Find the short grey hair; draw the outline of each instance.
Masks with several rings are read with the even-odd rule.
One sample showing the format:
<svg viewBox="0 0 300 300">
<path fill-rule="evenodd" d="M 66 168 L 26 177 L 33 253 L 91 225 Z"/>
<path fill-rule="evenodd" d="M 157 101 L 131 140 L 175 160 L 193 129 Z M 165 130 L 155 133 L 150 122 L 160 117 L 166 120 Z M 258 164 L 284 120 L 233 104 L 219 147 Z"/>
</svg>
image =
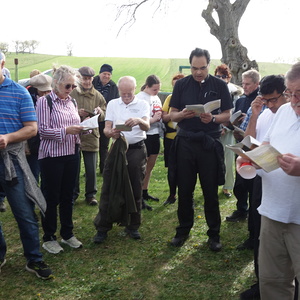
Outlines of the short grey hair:
<svg viewBox="0 0 300 300">
<path fill-rule="evenodd" d="M 74 78 L 77 83 L 78 79 L 77 77 L 78 73 L 78 72 L 70 66 L 63 65 L 57 68 L 55 67 L 53 67 L 53 79 L 51 87 L 52 85 L 53 90 L 56 90 L 57 85 L 58 85 L 70 76 L 74 77 Z"/>
<path fill-rule="evenodd" d="M 243 73 L 242 74 L 242 78 L 247 77 L 247 78 L 251 78 L 254 84 L 255 83 L 259 83 L 261 78 L 261 77 L 258 71 L 254 69 L 249 69 L 251 70 L 246 71 Z"/>
<path fill-rule="evenodd" d="M 300 62 L 298 62 L 293 65 L 292 66 L 290 70 L 288 70 L 285 76 L 285 80 L 288 81 L 294 81 L 300 79 Z"/>
</svg>

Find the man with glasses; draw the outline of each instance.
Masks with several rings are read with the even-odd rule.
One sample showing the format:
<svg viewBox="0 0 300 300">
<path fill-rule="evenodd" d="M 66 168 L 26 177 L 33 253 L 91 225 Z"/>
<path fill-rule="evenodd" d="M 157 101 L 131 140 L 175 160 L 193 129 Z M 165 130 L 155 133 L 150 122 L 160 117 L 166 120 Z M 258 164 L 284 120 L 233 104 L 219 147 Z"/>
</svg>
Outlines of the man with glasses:
<svg viewBox="0 0 300 300">
<path fill-rule="evenodd" d="M 264 137 L 269 129 L 277 111 L 282 105 L 286 103 L 286 99 L 283 94 L 285 87 L 284 77 L 280 75 L 271 75 L 263 78 L 260 83 L 260 89 L 259 94 L 252 103 L 246 115 L 250 115 L 248 125 L 245 132 L 245 136 L 250 135 L 262 143 Z M 262 189 L 260 171 L 253 180 L 253 188 L 251 200 L 249 204 L 249 215 L 248 222 L 249 238 L 241 244 L 244 248 L 251 243 L 254 248 L 254 264 L 256 277 L 258 278 L 258 251 L 259 241 L 260 221 L 260 216 L 257 210 L 261 202 Z M 259 296 L 259 282 L 251 286 L 251 288 L 245 291 L 240 295 L 240 299 L 246 300 L 247 299 L 253 299 Z"/>
<path fill-rule="evenodd" d="M 207 224 L 209 228 L 207 232 L 209 249 L 213 251 L 220 251 L 222 246 L 220 242 L 220 229 L 221 221 L 218 197 L 218 185 L 224 185 L 224 158 L 223 147 L 220 141 L 221 128 L 220 124 L 229 121 L 230 115 L 230 111 L 233 106 L 231 97 L 226 83 L 222 80 L 213 76 L 209 75 L 210 53 L 206 50 L 197 48 L 191 52 L 189 60 L 192 74 L 176 82 L 173 92 L 170 104 L 171 109 L 170 116 L 172 121 L 177 122 L 179 129 L 174 141 L 176 155 L 178 190 L 178 212 L 179 225 L 176 229 L 176 234 L 170 245 L 178 247 L 182 246 L 188 237 L 194 221 L 194 191 L 198 175 L 200 180 L 204 198 L 204 208 Z M 208 113 L 202 113 L 198 115 L 194 112 L 186 108 L 186 105 L 195 104 L 204 104 L 219 99 L 221 100 L 220 108 Z"/>
<path fill-rule="evenodd" d="M 300 156 L 300 128 L 299 124 L 300 116 L 300 63 L 296 63 L 287 73 L 285 77 L 286 90 L 284 95 L 290 102 L 283 105 L 279 108 L 275 115 L 271 126 L 264 139 L 264 143 L 269 143 L 282 154 L 282 158 L 278 157 L 280 168 L 268 173 L 261 171 L 262 183 L 262 197 L 261 204 L 258 209 L 261 216 L 261 221 L 259 253 L 259 280 L 260 296 L 262 300 L 270 299 L 274 300 L 285 299 L 294 299 L 295 290 L 294 283 L 294 277 L 300 278 L 300 204 L 299 200 L 300 188 L 300 172 L 291 173 L 290 162 Z M 237 169 L 244 160 L 239 157 L 237 161 Z"/>
</svg>

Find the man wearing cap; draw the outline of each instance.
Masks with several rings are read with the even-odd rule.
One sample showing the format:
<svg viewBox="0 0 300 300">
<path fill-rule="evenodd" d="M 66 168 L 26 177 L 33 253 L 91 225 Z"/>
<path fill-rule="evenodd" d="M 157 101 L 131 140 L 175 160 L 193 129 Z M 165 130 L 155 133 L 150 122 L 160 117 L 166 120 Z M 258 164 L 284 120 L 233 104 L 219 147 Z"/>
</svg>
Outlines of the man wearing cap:
<svg viewBox="0 0 300 300">
<path fill-rule="evenodd" d="M 36 104 L 39 98 L 50 93 L 52 89 L 51 85 L 52 83 L 52 77 L 44 74 L 39 74 L 30 78 L 30 89 L 28 89 L 35 107 L 36 109 Z M 25 147 L 26 152 L 26 156 L 28 163 L 35 178 L 39 183 L 40 170 L 38 160 L 38 153 L 40 142 L 40 137 L 37 132 L 37 135 L 27 140 L 26 149 Z"/>
<path fill-rule="evenodd" d="M 24 141 L 37 134 L 37 118 L 31 98 L 27 90 L 23 87 L 3 75 L 2 71 L 4 64 L 2 53 L 0 51 L 0 189 L 4 190 L 14 216 L 17 222 L 24 251 L 24 255 L 27 261 L 26 270 L 43 279 L 48 279 L 52 277 L 52 272 L 42 259 L 42 253 L 40 252 L 39 229 L 34 210 L 34 203 L 38 206 L 43 213 L 46 209 L 46 202 L 31 172 L 25 157 Z M 0 224 L 0 270 L 5 265 L 6 245 L 3 233 Z"/>
<path fill-rule="evenodd" d="M 79 86 L 72 91 L 70 95 L 77 100 L 78 110 L 82 122 L 86 118 L 99 114 L 99 121 L 103 121 L 105 116 L 106 106 L 106 102 L 103 96 L 93 86 L 92 82 L 95 74 L 92 68 L 85 66 L 78 70 L 81 76 Z M 91 134 L 84 134 L 80 136 L 81 144 L 80 148 L 83 156 L 85 168 L 85 201 L 90 205 L 97 205 L 97 201 L 95 198 L 97 191 L 97 178 L 96 174 L 97 162 L 99 147 L 99 130 L 97 128 L 91 130 Z M 76 187 L 74 198 L 77 198 L 79 191 L 79 178 L 80 172 L 78 172 Z"/>
<path fill-rule="evenodd" d="M 94 77 L 93 82 L 94 87 L 102 94 L 105 99 L 107 104 L 111 100 L 119 97 L 118 88 L 114 81 L 111 80 L 112 73 L 113 69 L 111 65 L 107 64 L 103 64 L 100 69 L 99 75 Z M 100 158 L 100 172 L 102 175 L 105 160 L 107 155 L 109 140 L 103 132 L 105 126 L 105 122 L 99 122 L 100 144 L 99 154 Z"/>
</svg>

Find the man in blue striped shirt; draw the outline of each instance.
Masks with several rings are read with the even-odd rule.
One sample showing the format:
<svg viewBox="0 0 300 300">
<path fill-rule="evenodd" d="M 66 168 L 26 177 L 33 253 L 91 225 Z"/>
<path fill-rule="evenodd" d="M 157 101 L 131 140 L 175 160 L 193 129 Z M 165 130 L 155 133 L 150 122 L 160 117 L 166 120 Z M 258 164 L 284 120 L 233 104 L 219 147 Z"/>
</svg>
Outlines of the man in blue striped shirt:
<svg viewBox="0 0 300 300">
<path fill-rule="evenodd" d="M 23 245 L 24 255 L 27 260 L 26 270 L 33 273 L 38 277 L 44 279 L 48 279 L 52 277 L 52 272 L 42 259 L 42 253 L 40 252 L 39 233 L 38 223 L 35 217 L 34 208 L 34 202 L 38 205 L 43 212 L 46 208 L 45 201 L 30 170 L 25 156 L 24 141 L 37 134 L 36 116 L 31 97 L 26 89 L 5 76 L 2 71 L 4 64 L 3 56 L 0 51 L 0 187 L 5 193 L 19 227 L 21 240 Z M 0 270 L 5 264 L 6 244 L 0 224 Z"/>
</svg>

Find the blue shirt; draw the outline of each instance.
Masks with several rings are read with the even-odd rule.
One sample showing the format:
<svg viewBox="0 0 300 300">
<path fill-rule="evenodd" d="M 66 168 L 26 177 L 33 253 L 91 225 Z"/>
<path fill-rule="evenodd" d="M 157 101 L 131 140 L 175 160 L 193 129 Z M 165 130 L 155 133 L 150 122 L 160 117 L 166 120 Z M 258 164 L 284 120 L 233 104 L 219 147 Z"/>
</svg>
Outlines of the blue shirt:
<svg viewBox="0 0 300 300">
<path fill-rule="evenodd" d="M 32 99 L 30 95 L 26 89 L 17 83 L 6 77 L 5 78 L 2 84 L 0 84 L 0 134 L 6 134 L 18 131 L 19 130 L 24 127 L 23 122 L 37 121 L 37 119 Z"/>
</svg>

